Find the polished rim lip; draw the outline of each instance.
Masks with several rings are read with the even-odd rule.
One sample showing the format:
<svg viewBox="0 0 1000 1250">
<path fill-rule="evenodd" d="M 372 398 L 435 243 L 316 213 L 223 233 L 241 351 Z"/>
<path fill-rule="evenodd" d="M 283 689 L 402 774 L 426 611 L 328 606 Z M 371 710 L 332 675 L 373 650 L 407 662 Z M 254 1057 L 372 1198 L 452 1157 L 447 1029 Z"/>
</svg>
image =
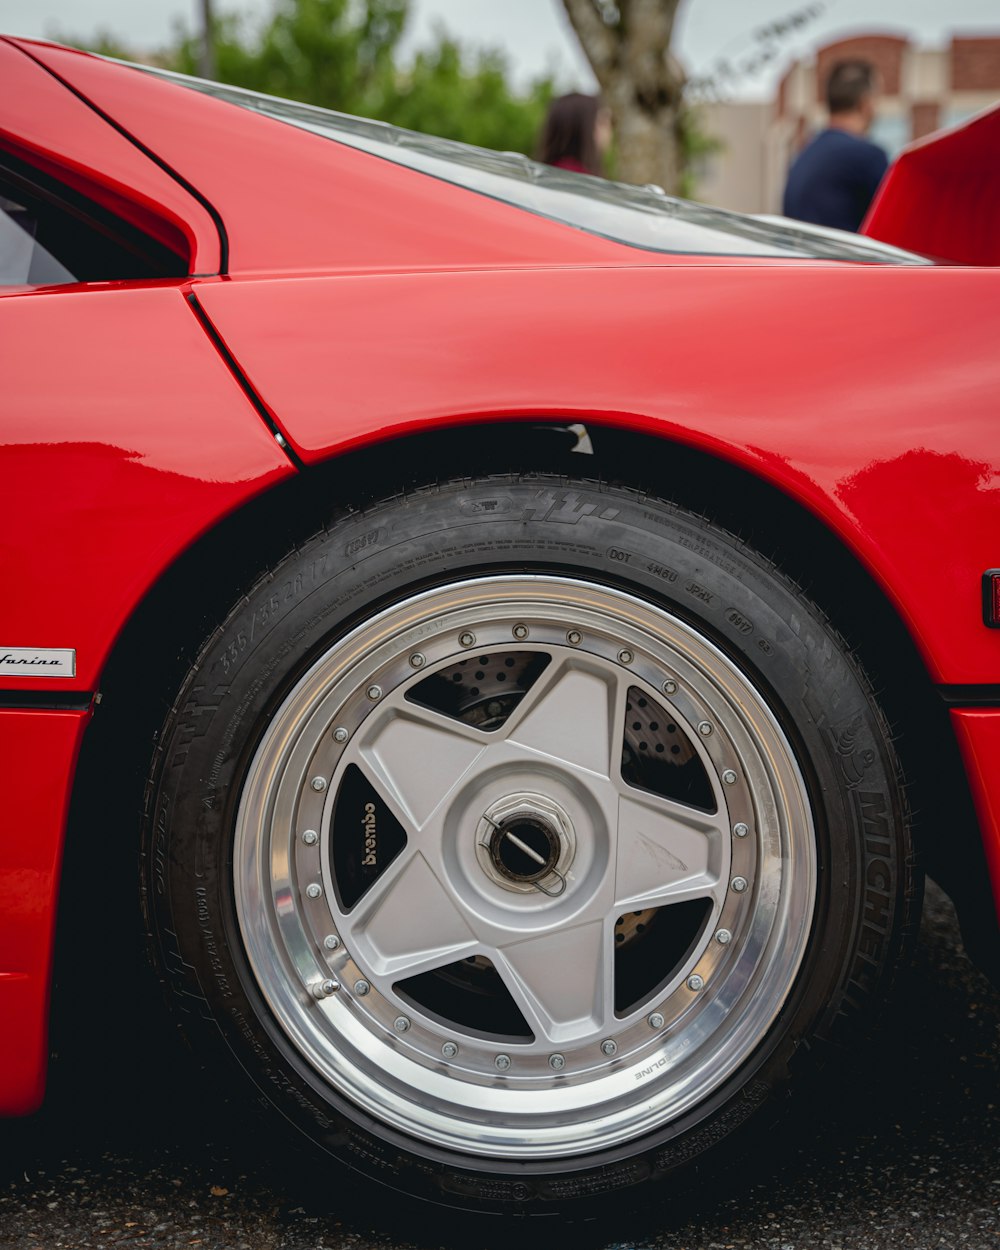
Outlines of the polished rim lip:
<svg viewBox="0 0 1000 1250">
<path fill-rule="evenodd" d="M 251 762 L 237 813 L 234 865 L 237 912 L 247 955 L 259 989 L 291 1044 L 326 1082 L 366 1112 L 414 1139 L 463 1154 L 512 1159 L 561 1158 L 604 1149 L 643 1135 L 684 1114 L 722 1085 L 756 1048 L 787 998 L 804 955 L 814 908 L 816 884 L 815 840 L 805 784 L 787 739 L 760 694 L 728 657 L 683 621 L 624 592 L 577 579 L 545 576 L 476 578 L 428 590 L 387 609 L 336 643 L 311 667 L 280 705 Z M 424 639 L 494 618 L 499 611 L 508 621 L 527 613 L 578 620 L 592 613 L 624 644 L 660 653 L 659 676 L 674 675 L 703 702 L 709 695 L 728 717 L 727 727 L 743 767 L 756 775 L 755 820 L 771 850 L 762 856 L 750 923 L 757 951 L 753 966 L 728 974 L 701 1016 L 708 1026 L 692 1053 L 707 1052 L 693 1069 L 685 1026 L 652 1041 L 637 1063 L 608 1063 L 593 1079 L 570 1086 L 554 1078 L 513 1088 L 499 1077 L 489 1084 L 458 1079 L 445 1061 L 431 1067 L 412 1061 L 398 1037 L 378 1038 L 342 995 L 318 1005 L 304 987 L 329 972 L 329 962 L 306 941 L 288 945 L 289 917 L 295 914 L 294 890 L 271 887 L 271 821 L 289 757 L 302 737 L 325 732 L 314 723 L 332 684 L 357 689 L 393 655 L 404 657 Z M 374 1068 L 368 1058 L 376 1040 L 383 1042 Z M 763 933 L 759 921 L 765 902 L 770 918 Z"/>
</svg>

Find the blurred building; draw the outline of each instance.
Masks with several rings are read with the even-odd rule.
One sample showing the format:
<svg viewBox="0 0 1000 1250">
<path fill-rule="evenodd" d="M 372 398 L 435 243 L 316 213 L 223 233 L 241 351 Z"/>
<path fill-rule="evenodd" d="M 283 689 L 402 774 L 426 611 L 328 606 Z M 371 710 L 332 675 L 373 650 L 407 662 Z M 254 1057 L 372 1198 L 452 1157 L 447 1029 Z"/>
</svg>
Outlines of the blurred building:
<svg viewBox="0 0 1000 1250">
<path fill-rule="evenodd" d="M 813 57 L 794 62 L 781 80 L 775 102 L 726 102 L 707 105 L 703 110 L 703 129 L 722 143 L 721 150 L 703 159 L 695 173 L 697 198 L 708 203 L 745 212 L 778 212 L 789 162 L 813 132 L 825 125 L 824 85 L 834 62 L 852 57 L 869 60 L 879 68 L 882 84 L 877 120 L 870 136 L 893 157 L 904 144 L 942 127 L 950 126 L 1000 101 L 1000 36 L 955 36 L 945 49 L 920 48 L 904 37 L 866 33 L 820 47 Z"/>
</svg>

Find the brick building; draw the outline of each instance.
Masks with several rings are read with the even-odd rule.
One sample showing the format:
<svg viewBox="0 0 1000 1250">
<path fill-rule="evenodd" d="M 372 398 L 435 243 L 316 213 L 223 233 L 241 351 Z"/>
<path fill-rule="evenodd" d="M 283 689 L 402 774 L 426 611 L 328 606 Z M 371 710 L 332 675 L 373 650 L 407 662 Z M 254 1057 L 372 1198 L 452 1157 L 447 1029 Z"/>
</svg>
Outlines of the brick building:
<svg viewBox="0 0 1000 1250">
<path fill-rule="evenodd" d="M 747 212 L 780 212 L 781 195 L 789 162 L 811 133 L 825 125 L 824 87 L 829 70 L 837 60 L 860 58 L 873 62 L 880 72 L 882 91 L 871 137 L 892 156 L 910 140 L 958 122 L 1000 101 L 1000 35 L 955 36 L 944 49 L 920 48 L 905 37 L 871 33 L 843 39 L 820 47 L 813 57 L 794 62 L 782 77 L 774 103 L 726 103 L 707 106 L 704 119 L 706 130 L 723 141 L 724 149 L 706 162 L 697 181 L 697 196 L 706 202 Z"/>
</svg>

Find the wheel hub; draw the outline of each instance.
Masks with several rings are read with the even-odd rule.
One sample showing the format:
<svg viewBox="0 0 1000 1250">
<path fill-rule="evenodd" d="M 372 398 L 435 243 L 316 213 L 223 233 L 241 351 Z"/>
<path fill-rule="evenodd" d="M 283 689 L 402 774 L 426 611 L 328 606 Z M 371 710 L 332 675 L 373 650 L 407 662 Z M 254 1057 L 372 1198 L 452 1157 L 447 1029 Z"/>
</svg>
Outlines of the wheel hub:
<svg viewBox="0 0 1000 1250">
<path fill-rule="evenodd" d="M 518 893 L 538 892 L 556 898 L 564 892 L 577 845 L 572 821 L 564 809 L 552 798 L 534 792 L 519 792 L 508 795 L 489 805 L 476 830 L 476 845 L 479 864 L 489 879 L 506 890 Z"/>
</svg>

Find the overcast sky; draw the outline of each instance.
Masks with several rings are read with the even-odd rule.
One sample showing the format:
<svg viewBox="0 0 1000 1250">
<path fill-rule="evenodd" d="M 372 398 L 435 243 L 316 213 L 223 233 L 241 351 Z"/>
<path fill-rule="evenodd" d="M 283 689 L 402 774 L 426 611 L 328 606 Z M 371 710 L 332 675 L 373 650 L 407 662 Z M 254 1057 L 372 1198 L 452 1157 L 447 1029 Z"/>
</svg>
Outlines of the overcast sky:
<svg viewBox="0 0 1000 1250">
<path fill-rule="evenodd" d="M 563 87 L 592 88 L 590 71 L 563 16 L 560 0 L 413 0 L 413 18 L 405 44 L 410 51 L 427 41 L 437 22 L 470 46 L 491 45 L 505 50 L 520 82 L 550 70 L 556 73 Z M 784 43 L 780 63 L 742 83 L 738 94 L 753 97 L 769 96 L 786 63 L 830 39 L 860 28 L 904 34 L 925 45 L 942 45 L 952 33 L 1000 33 L 1000 0 L 826 0 L 824 14 Z M 169 37 L 174 22 L 195 23 L 199 0 L 0 0 L 0 32 L 41 37 L 60 31 L 85 36 L 101 28 L 140 48 L 154 48 Z M 754 48 L 753 32 L 763 24 L 805 6 L 808 0 L 684 0 L 679 15 L 676 49 L 690 74 L 706 73 L 721 56 L 736 64 Z M 258 15 L 267 10 L 269 0 L 215 0 L 220 10 L 237 10 Z"/>
</svg>

